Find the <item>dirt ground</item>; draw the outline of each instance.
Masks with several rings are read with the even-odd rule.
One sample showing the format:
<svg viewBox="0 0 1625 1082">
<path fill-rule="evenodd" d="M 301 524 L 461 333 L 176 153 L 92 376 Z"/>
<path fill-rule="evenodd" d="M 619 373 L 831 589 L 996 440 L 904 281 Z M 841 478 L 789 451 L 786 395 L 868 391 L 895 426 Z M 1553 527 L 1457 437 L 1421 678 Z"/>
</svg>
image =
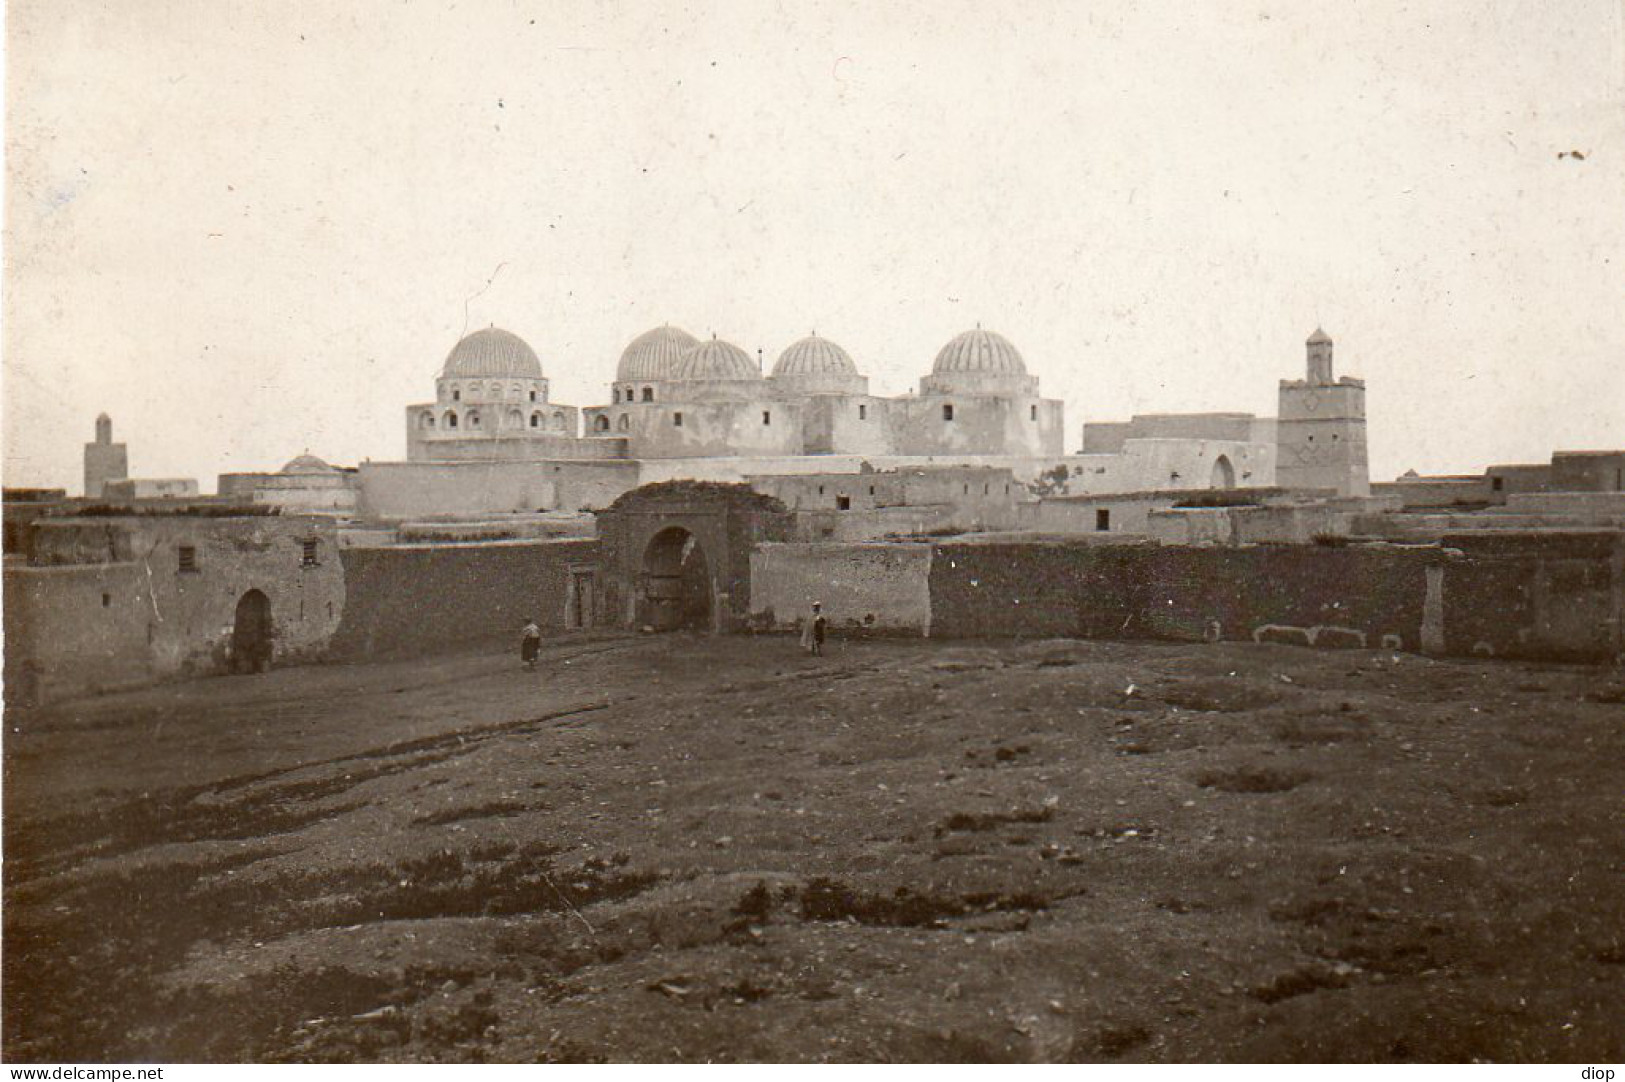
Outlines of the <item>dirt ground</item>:
<svg viewBox="0 0 1625 1082">
<path fill-rule="evenodd" d="M 3 1051 L 6 1060 L 951 1060 L 1403 1060 L 1618 1061 L 1625 1058 L 1625 720 L 1620 681 L 1599 670 L 1275 647 L 1082 643 L 837 642 L 822 660 L 803 657 L 790 639 L 667 636 L 557 642 L 532 674 L 504 655 L 293 669 L 110 696 L 5 718 Z"/>
</svg>

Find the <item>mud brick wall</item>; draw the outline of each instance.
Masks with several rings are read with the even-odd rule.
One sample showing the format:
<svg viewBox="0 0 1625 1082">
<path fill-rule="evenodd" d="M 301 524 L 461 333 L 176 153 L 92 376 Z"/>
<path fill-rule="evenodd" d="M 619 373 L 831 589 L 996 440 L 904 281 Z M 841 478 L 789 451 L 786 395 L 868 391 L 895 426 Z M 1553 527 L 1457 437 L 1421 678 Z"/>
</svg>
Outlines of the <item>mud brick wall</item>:
<svg viewBox="0 0 1625 1082">
<path fill-rule="evenodd" d="M 7 567 L 3 577 L 4 697 L 7 704 L 31 704 L 149 682 L 152 676 L 149 630 L 153 612 L 151 591 L 141 565 L 128 563 L 39 568 Z"/>
<path fill-rule="evenodd" d="M 1264 546 L 1242 549 L 1013 543 L 938 545 L 930 574 L 933 637 L 1060 637 L 1199 640 L 1205 638 L 1296 641 L 1317 645 L 1383 645 L 1384 637 L 1406 649 L 1419 649 L 1429 553 L 1313 546 Z"/>
<path fill-rule="evenodd" d="M 929 633 L 931 606 L 929 581 L 932 547 L 926 544 L 880 543 L 797 544 L 762 543 L 751 554 L 751 626 L 763 630 L 797 629 L 817 600 L 833 629 L 919 635 Z"/>
<path fill-rule="evenodd" d="M 994 544 L 937 545 L 932 555 L 930 583 L 933 637 L 1116 637 L 1116 631 L 1141 608 L 1139 581 L 1124 572 L 1136 549 L 1039 542 L 1015 542 Z"/>
<path fill-rule="evenodd" d="M 1447 535 L 1444 545 L 1462 552 L 1464 557 L 1450 562 L 1442 583 L 1445 651 L 1452 655 L 1586 661 L 1606 660 L 1620 655 L 1625 645 L 1625 532 L 1607 530 L 1563 533 Z"/>
<path fill-rule="evenodd" d="M 1166 548 L 1146 551 L 1143 634 L 1151 638 L 1289 641 L 1321 646 L 1359 645 L 1419 650 L 1426 592 L 1426 565 L 1438 557 L 1431 553 L 1386 549 L 1283 545 L 1233 549 Z"/>
<path fill-rule="evenodd" d="M 569 571 L 596 566 L 597 541 L 575 539 L 346 549 L 342 551 L 347 595 L 343 619 L 329 651 L 333 657 L 348 658 L 385 653 L 428 653 L 466 646 L 498 647 L 511 640 L 516 651 L 519 631 L 526 617 L 533 617 L 546 635 L 566 630 Z"/>
</svg>

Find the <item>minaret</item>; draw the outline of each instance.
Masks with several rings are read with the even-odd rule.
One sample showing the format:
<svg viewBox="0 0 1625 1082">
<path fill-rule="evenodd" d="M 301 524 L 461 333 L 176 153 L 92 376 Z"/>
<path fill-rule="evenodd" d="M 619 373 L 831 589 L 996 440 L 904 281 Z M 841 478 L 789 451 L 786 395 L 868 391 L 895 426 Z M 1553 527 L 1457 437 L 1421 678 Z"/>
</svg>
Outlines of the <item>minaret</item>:
<svg viewBox="0 0 1625 1082">
<path fill-rule="evenodd" d="M 1310 384 L 1325 386 L 1333 383 L 1333 342 L 1323 329 L 1317 327 L 1306 343 L 1308 357 L 1307 366 L 1307 377 Z"/>
<path fill-rule="evenodd" d="M 127 450 L 125 444 L 112 442 L 112 420 L 105 412 L 97 417 L 95 424 L 95 442 L 84 444 L 84 493 L 86 497 L 95 498 L 101 497 L 108 482 L 125 480 L 128 476 Z"/>
<path fill-rule="evenodd" d="M 1333 340 L 1319 327 L 1306 341 L 1307 360 L 1305 380 L 1281 380 L 1279 387 L 1276 478 L 1277 486 L 1290 489 L 1331 491 L 1340 496 L 1368 496 L 1370 491 L 1366 436 L 1365 382 L 1348 376 L 1336 380 L 1333 370 Z"/>
</svg>

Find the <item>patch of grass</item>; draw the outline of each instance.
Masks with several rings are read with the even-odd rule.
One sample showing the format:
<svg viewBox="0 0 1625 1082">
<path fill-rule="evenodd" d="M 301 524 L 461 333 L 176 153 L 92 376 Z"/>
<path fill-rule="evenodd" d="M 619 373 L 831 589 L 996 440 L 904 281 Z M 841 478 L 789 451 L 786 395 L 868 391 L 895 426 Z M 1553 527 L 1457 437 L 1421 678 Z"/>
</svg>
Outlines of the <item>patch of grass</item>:
<svg viewBox="0 0 1625 1082">
<path fill-rule="evenodd" d="M 1294 922 L 1316 927 L 1324 925 L 1334 918 L 1344 915 L 1348 907 L 1340 899 L 1319 897 L 1302 899 L 1281 903 L 1271 907 L 1269 911 L 1271 919 L 1282 922 Z"/>
<path fill-rule="evenodd" d="M 1325 989 L 1335 989 L 1345 987 L 1349 980 L 1326 968 L 1317 966 L 1299 968 L 1279 976 L 1268 983 L 1253 987 L 1248 994 L 1266 1005 Z"/>
<path fill-rule="evenodd" d="M 1529 790 L 1514 786 L 1504 786 L 1485 791 L 1477 797 L 1475 802 L 1483 806 L 1499 808 L 1517 807 L 1527 802 L 1530 798 Z"/>
<path fill-rule="evenodd" d="M 837 880 L 819 877 L 811 880 L 800 890 L 801 918 L 810 921 L 854 921 L 860 924 L 893 927 L 940 927 L 947 919 L 980 912 L 1041 911 L 1048 908 L 1048 900 L 1030 892 L 1003 894 L 993 892 L 971 893 L 960 896 L 916 892 L 901 886 L 889 895 L 864 891 Z"/>
<path fill-rule="evenodd" d="M 1089 1054 L 1109 1058 L 1117 1058 L 1147 1043 L 1153 1034 L 1144 1026 L 1136 1023 L 1107 1024 L 1082 1040 L 1074 1043 L 1074 1050 L 1084 1054 L 1073 1058 L 1086 1058 Z"/>
<path fill-rule="evenodd" d="M 1202 683 L 1186 683 L 1167 690 L 1158 689 L 1147 693 L 1152 697 L 1169 705 L 1192 711 L 1233 713 L 1253 710 L 1272 705 L 1280 700 L 1280 695 L 1273 690 L 1242 683 L 1226 683 L 1215 681 Z"/>
<path fill-rule="evenodd" d="M 1272 726 L 1272 737 L 1278 742 L 1297 747 L 1315 744 L 1332 744 L 1358 738 L 1363 734 L 1349 722 L 1322 719 L 1291 717 Z"/>
<path fill-rule="evenodd" d="M 939 837 L 951 832 L 976 832 L 989 831 L 1005 825 L 1045 823 L 1054 819 L 1054 808 L 1044 807 L 1035 809 L 1013 809 L 1009 812 L 995 813 L 952 813 L 935 829 L 935 836 Z"/>
<path fill-rule="evenodd" d="M 513 816 L 532 810 L 530 806 L 519 802 L 498 800 L 474 807 L 456 808 L 448 809 L 419 816 L 413 820 L 414 825 L 434 826 L 485 818 L 496 818 Z"/>
<path fill-rule="evenodd" d="M 1264 767 L 1238 767 L 1240 768 L 1206 770 L 1197 774 L 1194 779 L 1197 785 L 1203 788 L 1210 788 L 1225 792 L 1255 794 L 1285 792 L 1296 788 L 1313 776 L 1303 771 Z"/>
<path fill-rule="evenodd" d="M 1587 701 L 1596 703 L 1620 705 L 1625 703 L 1625 682 L 1588 691 L 1583 697 Z"/>
</svg>

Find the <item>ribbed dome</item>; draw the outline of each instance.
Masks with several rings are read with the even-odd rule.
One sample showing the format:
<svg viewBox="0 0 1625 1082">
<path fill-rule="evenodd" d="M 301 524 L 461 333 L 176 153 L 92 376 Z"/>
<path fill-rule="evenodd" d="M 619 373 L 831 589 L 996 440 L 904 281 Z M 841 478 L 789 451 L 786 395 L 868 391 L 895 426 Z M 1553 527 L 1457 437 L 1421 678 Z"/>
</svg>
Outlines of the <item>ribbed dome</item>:
<svg viewBox="0 0 1625 1082">
<path fill-rule="evenodd" d="M 283 466 L 279 472 L 283 474 L 306 474 L 329 473 L 337 472 L 334 467 L 317 457 L 307 453 L 299 455 Z"/>
<path fill-rule="evenodd" d="M 698 344 L 698 340 L 684 330 L 666 325 L 646 332 L 633 340 L 622 353 L 617 369 L 616 380 L 623 381 L 656 380 L 671 378 L 683 353 Z"/>
<path fill-rule="evenodd" d="M 1000 334 L 978 328 L 958 335 L 944 346 L 935 359 L 933 370 L 935 374 L 969 372 L 1015 375 L 1026 375 L 1024 360 L 1014 346 Z"/>
<path fill-rule="evenodd" d="M 756 362 L 739 346 L 714 338 L 695 345 L 681 356 L 672 378 L 700 380 L 735 380 L 760 378 L 760 372 Z"/>
<path fill-rule="evenodd" d="M 491 327 L 470 334 L 457 343 L 447 358 L 442 373 L 442 378 L 543 378 L 542 366 L 535 352 L 518 336 L 501 329 Z"/>
<path fill-rule="evenodd" d="M 772 373 L 774 377 L 801 375 L 858 375 L 856 365 L 848 353 L 838 345 L 815 334 L 793 343 L 778 358 Z"/>
</svg>

